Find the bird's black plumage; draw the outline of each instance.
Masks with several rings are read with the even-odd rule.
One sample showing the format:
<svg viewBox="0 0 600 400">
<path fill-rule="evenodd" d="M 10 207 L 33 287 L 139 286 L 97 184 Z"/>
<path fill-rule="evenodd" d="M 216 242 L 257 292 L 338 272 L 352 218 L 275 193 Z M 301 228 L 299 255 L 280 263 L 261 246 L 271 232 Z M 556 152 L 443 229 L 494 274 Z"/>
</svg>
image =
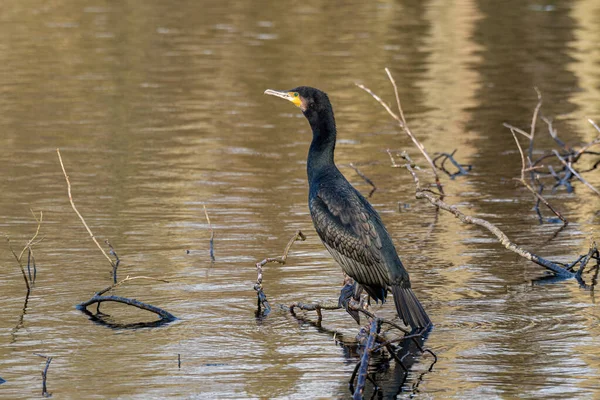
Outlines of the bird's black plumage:
<svg viewBox="0 0 600 400">
<path fill-rule="evenodd" d="M 313 137 L 308 155 L 307 168 L 309 187 L 309 208 L 315 228 L 325 246 L 347 275 L 351 277 L 367 291 L 371 297 L 377 300 L 385 301 L 388 290 L 392 291 L 398 314 L 406 324 L 414 328 L 425 327 L 431 323 L 429 318 L 412 291 L 408 273 L 402 264 L 389 235 L 378 214 L 371 205 L 345 178 L 334 163 L 334 154 L 336 139 L 336 127 L 332 106 L 326 93 L 312 87 L 299 87 L 288 91 L 278 92 L 269 90 L 265 93 L 288 99 L 301 108 L 312 129 Z"/>
</svg>

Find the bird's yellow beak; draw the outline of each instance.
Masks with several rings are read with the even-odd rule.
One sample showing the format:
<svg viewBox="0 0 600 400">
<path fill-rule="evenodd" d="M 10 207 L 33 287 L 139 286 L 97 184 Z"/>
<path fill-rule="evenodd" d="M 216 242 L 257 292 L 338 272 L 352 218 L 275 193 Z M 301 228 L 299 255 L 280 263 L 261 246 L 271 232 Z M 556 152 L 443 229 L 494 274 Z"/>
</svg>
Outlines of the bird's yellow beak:
<svg viewBox="0 0 600 400">
<path fill-rule="evenodd" d="M 276 91 L 278 90 L 267 89 L 264 93 L 264 94 L 271 95 L 285 99 L 291 102 L 295 105 L 300 108 L 303 108 L 301 97 L 298 92 Z"/>
</svg>

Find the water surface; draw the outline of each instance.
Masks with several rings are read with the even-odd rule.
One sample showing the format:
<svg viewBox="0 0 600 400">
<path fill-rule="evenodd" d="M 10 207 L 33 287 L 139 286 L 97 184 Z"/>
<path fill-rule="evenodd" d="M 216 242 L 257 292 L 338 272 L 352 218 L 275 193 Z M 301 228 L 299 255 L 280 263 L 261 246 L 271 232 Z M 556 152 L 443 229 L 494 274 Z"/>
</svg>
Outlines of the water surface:
<svg viewBox="0 0 600 400">
<path fill-rule="evenodd" d="M 0 18 L 0 228 L 18 248 L 29 239 L 37 227 L 29 210 L 45 212 L 37 249 L 38 277 L 25 309 L 23 278 L 6 244 L 0 247 L 2 317 L 0 329 L 0 398 L 32 398 L 41 395 L 41 353 L 53 356 L 47 383 L 56 398 L 346 398 L 348 379 L 358 359 L 336 344 L 332 336 L 277 309 L 264 321 L 255 320 L 255 261 L 280 254 L 292 233 L 302 229 L 308 240 L 294 245 L 286 265 L 267 265 L 264 288 L 273 304 L 337 298 L 342 273 L 318 240 L 308 213 L 305 159 L 311 136 L 307 123 L 295 107 L 262 94 L 266 88 L 285 89 L 308 84 L 327 91 L 334 104 L 339 132 L 336 159 L 343 173 L 365 194 L 371 189 L 347 164 L 354 163 L 379 186 L 371 201 L 381 214 L 411 274 L 414 289 L 436 325 L 426 344 L 440 357 L 432 372 L 426 373 L 431 357 L 417 359 L 404 386 L 394 387 L 394 373 L 381 376 L 386 395 L 402 390 L 400 397 L 439 398 L 595 398 L 600 376 L 600 316 L 593 294 L 571 281 L 541 287 L 530 284 L 545 271 L 502 248 L 486 233 L 415 199 L 413 181 L 404 169 L 391 169 L 386 149 L 406 150 L 421 164 L 418 153 L 378 104 L 353 84 L 361 81 L 392 103 L 393 93 L 382 68 L 389 67 L 397 80 L 410 126 L 432 153 L 458 149 L 457 158 L 475 168 L 469 176 L 444 181 L 449 201 L 490 220 L 521 245 L 546 257 L 566 261 L 586 252 L 590 237 L 598 237 L 600 200 L 579 183 L 573 195 L 560 190 L 549 198 L 572 223 L 553 240 L 557 225 L 538 223 L 530 194 L 515 182 L 521 161 L 505 122 L 528 128 L 536 101 L 535 86 L 544 94 L 543 114 L 553 118 L 562 138 L 574 145 L 598 136 L 586 118 L 600 119 L 599 4 L 592 0 L 566 2 L 458 0 L 454 1 L 300 2 L 185 1 L 179 2 L 34 1 L 5 3 Z M 151 302 L 177 315 L 180 321 L 159 329 L 113 330 L 92 323 L 73 307 L 110 283 L 110 268 L 71 209 L 55 149 L 60 147 L 72 184 L 76 204 L 97 237 L 110 239 L 121 258 L 120 277 L 144 275 L 169 279 L 170 283 L 143 281 L 116 289 L 115 293 Z M 326 312 L 322 326 L 352 338 L 359 329 L 344 312 Z M 215 231 L 215 263 L 210 262 L 205 204 Z M 537 142 L 541 153 L 554 145 L 544 126 L 539 126 Z M 106 306 L 105 312 L 131 319 L 125 308 Z M 377 312 L 392 319 L 395 311 L 389 303 Z M 588 180 L 600 188 L 600 173 L 587 174 Z"/>
</svg>

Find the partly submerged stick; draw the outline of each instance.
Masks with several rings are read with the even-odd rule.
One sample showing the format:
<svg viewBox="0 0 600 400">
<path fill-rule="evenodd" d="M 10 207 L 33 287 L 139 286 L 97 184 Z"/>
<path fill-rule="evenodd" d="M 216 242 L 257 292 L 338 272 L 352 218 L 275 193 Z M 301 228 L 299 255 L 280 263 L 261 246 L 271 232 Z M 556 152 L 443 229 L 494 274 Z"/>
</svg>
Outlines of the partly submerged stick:
<svg viewBox="0 0 600 400">
<path fill-rule="evenodd" d="M 554 148 L 552 151 L 556 157 L 560 160 L 562 164 L 572 172 L 574 176 L 575 176 L 591 190 L 597 195 L 600 196 L 600 191 L 593 186 L 583 178 L 582 178 L 580 174 L 575 171 L 571 165 L 571 163 L 566 161 L 565 160 Z"/>
<path fill-rule="evenodd" d="M 558 210 L 554 209 L 550 203 L 537 191 L 530 186 L 525 179 L 526 164 L 525 159 L 524 153 L 513 128 L 509 128 L 513 136 L 519 151 L 521 158 L 522 166 L 521 170 L 521 174 L 519 180 L 536 198 L 538 202 L 540 201 L 548 208 L 563 222 L 563 226 L 567 226 L 568 222 Z M 532 161 L 529 159 L 530 165 Z M 541 213 L 540 216 L 541 219 Z"/>
<path fill-rule="evenodd" d="M 289 251 L 296 240 L 304 241 L 306 238 L 304 234 L 298 229 L 292 237 L 286 246 L 282 255 L 282 256 L 270 258 L 266 258 L 261 261 L 256 263 L 257 275 L 257 280 L 254 288 L 257 293 L 258 313 L 259 315 L 261 312 L 261 306 L 264 310 L 261 315 L 267 315 L 270 313 L 271 309 L 263 289 L 262 284 L 263 277 L 262 276 L 263 269 L 261 268 L 268 263 L 272 262 L 276 262 L 281 264 L 285 264 Z"/>
<path fill-rule="evenodd" d="M 37 223 L 37 228 L 35 233 L 32 238 L 28 241 L 18 256 L 12 247 L 11 242 L 9 236 L 5 236 L 10 250 L 18 264 L 22 273 L 27 289 L 27 293 L 29 293 L 31 289 L 31 283 L 33 283 L 34 279 L 32 279 L 30 271 L 29 272 L 29 278 L 23 266 L 22 259 L 24 254 L 26 250 L 29 250 L 29 257 L 31 257 L 33 253 L 32 246 L 42 241 L 35 242 L 35 240 L 39 234 L 41 224 L 43 220 L 43 213 L 41 210 L 39 220 L 35 215 L 35 213 L 31 210 L 32 213 Z M 35 258 L 34 260 L 34 276 L 35 274 Z M 28 263 L 28 270 L 29 268 L 29 261 Z"/>
<path fill-rule="evenodd" d="M 497 227 L 484 219 L 470 216 L 463 213 L 454 205 L 450 205 L 426 190 L 421 189 L 417 175 L 410 164 L 404 165 L 413 177 L 416 187 L 416 198 L 421 199 L 425 198 L 433 205 L 452 214 L 462 222 L 464 223 L 477 225 L 485 228 L 493 234 L 505 248 L 535 263 L 548 269 L 557 275 L 562 277 L 569 278 L 575 277 L 575 274 L 562 266 L 556 263 L 541 257 L 522 248 L 511 241 L 506 234 Z"/>
<path fill-rule="evenodd" d="M 96 239 L 96 238 L 86 223 L 84 219 L 77 209 L 74 203 L 71 192 L 71 186 L 69 178 L 66 172 L 60 152 L 60 151 L 57 147 L 57 152 L 61 167 L 65 178 L 67 183 L 68 195 L 71 205 L 73 209 L 80 219 L 89 234 L 94 242 L 108 261 L 111 265 L 114 271 L 116 269 L 114 263 L 109 256 L 100 245 Z"/>
<path fill-rule="evenodd" d="M 47 391 L 47 375 L 50 364 L 53 358 L 53 357 L 35 353 L 38 356 L 46 359 L 45 367 L 44 368 L 41 373 L 42 377 L 42 396 L 46 398 L 48 398 L 52 396 L 52 394 Z"/>
<path fill-rule="evenodd" d="M 211 261 L 215 261 L 214 252 L 214 231 L 205 205 L 203 205 L 203 207 L 206 219 L 208 223 L 210 231 L 210 255 Z"/>
</svg>

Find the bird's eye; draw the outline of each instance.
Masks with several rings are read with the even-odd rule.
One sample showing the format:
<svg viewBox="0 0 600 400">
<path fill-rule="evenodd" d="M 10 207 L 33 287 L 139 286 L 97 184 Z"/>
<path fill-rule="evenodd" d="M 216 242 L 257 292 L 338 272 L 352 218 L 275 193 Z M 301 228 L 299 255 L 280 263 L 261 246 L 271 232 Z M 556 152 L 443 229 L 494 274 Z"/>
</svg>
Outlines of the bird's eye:
<svg viewBox="0 0 600 400">
<path fill-rule="evenodd" d="M 298 97 L 299 95 L 298 91 L 297 93 L 296 91 L 294 94 L 294 97 Z"/>
</svg>

